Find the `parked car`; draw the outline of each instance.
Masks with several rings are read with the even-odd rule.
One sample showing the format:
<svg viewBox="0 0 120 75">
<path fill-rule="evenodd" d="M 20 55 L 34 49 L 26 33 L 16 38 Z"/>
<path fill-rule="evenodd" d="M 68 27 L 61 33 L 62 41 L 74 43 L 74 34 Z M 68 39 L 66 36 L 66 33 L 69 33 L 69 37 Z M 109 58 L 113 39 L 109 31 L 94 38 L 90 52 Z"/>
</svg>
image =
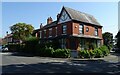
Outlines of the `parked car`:
<svg viewBox="0 0 120 75">
<path fill-rule="evenodd" d="M 113 48 L 112 50 L 116 52 L 116 53 L 120 53 L 120 48 Z"/>
<path fill-rule="evenodd" d="M 2 48 L 2 52 L 7 52 L 8 50 L 8 49 L 7 45 L 3 45 Z"/>
</svg>

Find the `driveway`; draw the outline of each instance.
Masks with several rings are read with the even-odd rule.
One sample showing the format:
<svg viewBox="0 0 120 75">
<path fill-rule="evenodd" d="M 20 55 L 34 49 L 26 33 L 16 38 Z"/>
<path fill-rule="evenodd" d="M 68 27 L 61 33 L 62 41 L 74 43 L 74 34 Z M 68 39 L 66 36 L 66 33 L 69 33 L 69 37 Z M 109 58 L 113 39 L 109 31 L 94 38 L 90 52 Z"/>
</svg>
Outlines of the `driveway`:
<svg viewBox="0 0 120 75">
<path fill-rule="evenodd" d="M 104 73 L 113 74 L 120 73 L 120 64 L 119 59 L 120 55 L 118 54 L 114 54 L 114 53 L 111 55 L 107 56 L 104 58 L 87 59 L 64 58 L 56 58 L 40 57 L 35 57 L 31 55 L 28 55 L 16 53 L 0 53 L 1 56 L 2 54 L 2 66 L 1 64 L 3 74 L 6 73 L 23 73 L 21 74 L 26 73 Z"/>
</svg>

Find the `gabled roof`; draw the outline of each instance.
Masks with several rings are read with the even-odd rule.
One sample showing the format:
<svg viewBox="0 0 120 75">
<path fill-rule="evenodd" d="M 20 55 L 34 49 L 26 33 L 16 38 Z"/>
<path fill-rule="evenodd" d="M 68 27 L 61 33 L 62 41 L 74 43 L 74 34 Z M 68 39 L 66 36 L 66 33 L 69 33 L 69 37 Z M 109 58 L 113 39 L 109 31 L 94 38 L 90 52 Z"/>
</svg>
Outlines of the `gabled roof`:
<svg viewBox="0 0 120 75">
<path fill-rule="evenodd" d="M 92 24 L 96 25 L 101 26 L 93 16 L 79 11 L 75 10 L 71 8 L 65 7 L 62 8 L 65 9 L 67 13 L 68 13 L 72 20 L 80 21 L 83 22 Z"/>
</svg>

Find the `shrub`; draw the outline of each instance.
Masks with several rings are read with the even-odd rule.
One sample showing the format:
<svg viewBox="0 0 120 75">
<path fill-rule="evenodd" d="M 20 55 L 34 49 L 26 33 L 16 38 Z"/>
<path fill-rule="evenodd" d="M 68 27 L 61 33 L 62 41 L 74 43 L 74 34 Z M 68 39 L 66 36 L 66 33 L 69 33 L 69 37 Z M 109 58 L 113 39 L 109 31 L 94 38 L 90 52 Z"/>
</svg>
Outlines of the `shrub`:
<svg viewBox="0 0 120 75">
<path fill-rule="evenodd" d="M 94 58 L 92 57 L 98 58 L 102 57 L 107 56 L 110 52 L 107 46 L 101 46 L 100 48 L 96 48 L 93 50 L 80 50 L 79 53 L 80 58 Z"/>
<path fill-rule="evenodd" d="M 53 57 L 62 57 L 60 58 L 66 57 L 64 58 L 69 57 L 70 57 L 70 50 L 68 49 L 56 49 L 53 54 Z"/>
<path fill-rule="evenodd" d="M 20 52 L 24 49 L 25 45 L 23 44 L 8 44 L 8 50 L 14 52 Z"/>
<path fill-rule="evenodd" d="M 89 50 L 80 50 L 79 52 L 79 56 L 82 58 L 90 58 L 90 54 Z"/>
<path fill-rule="evenodd" d="M 99 48 L 96 48 L 94 51 L 96 59 L 97 58 L 99 58 L 104 56 L 102 52 Z"/>
<path fill-rule="evenodd" d="M 34 54 L 35 53 L 36 45 L 38 44 L 39 40 L 38 38 L 34 37 L 28 37 L 30 38 L 25 38 L 27 39 L 23 42 L 25 43 L 24 52 L 30 53 Z"/>
<path fill-rule="evenodd" d="M 99 49 L 101 50 L 104 56 L 107 56 L 110 52 L 107 46 L 101 46 Z"/>
<path fill-rule="evenodd" d="M 93 50 L 89 50 L 90 58 L 96 57 L 95 56 L 95 54 Z"/>
<path fill-rule="evenodd" d="M 85 55 L 84 53 L 84 58 L 90 58 L 90 54 L 88 50 L 84 50 L 85 52 L 84 51 Z"/>
<path fill-rule="evenodd" d="M 51 57 L 53 55 L 54 49 L 50 47 L 48 47 L 50 48 L 46 47 L 43 54 L 48 57 Z"/>
</svg>

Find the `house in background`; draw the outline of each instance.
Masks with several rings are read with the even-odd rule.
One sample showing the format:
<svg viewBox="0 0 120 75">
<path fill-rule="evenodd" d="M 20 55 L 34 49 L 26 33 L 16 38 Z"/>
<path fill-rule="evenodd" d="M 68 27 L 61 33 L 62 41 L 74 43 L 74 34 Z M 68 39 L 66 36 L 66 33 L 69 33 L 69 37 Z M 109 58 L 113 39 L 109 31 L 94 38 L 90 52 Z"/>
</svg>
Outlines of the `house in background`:
<svg viewBox="0 0 120 75">
<path fill-rule="evenodd" d="M 91 48 L 93 45 L 97 47 L 101 46 L 103 44 L 102 35 L 102 27 L 93 16 L 86 13 L 81 12 L 73 9 L 72 8 L 64 7 L 63 7 L 60 13 L 60 14 L 57 15 L 57 19 L 55 22 L 50 16 L 47 20 L 47 25 L 43 26 L 41 23 L 40 28 L 40 29 L 35 30 L 34 33 L 35 36 L 40 38 L 41 41 L 51 41 L 55 40 L 59 42 L 59 47 L 62 48 L 68 48 L 72 50 L 78 50 L 91 49 Z"/>
<path fill-rule="evenodd" d="M 2 39 L 2 43 L 3 45 L 8 44 L 13 42 L 12 34 L 8 34 Z"/>
</svg>

